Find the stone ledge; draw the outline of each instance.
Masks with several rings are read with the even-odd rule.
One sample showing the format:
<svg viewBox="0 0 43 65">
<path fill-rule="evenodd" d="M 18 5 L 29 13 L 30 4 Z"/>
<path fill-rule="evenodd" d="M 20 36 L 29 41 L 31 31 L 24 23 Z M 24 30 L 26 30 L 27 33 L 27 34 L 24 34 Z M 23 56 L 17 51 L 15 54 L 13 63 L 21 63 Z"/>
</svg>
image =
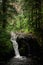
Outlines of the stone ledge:
<svg viewBox="0 0 43 65">
<path fill-rule="evenodd" d="M 7 65 L 31 65 L 31 61 L 33 60 L 29 59 L 25 59 L 23 60 L 17 59 L 13 57 L 10 61 L 8 61 Z"/>
</svg>

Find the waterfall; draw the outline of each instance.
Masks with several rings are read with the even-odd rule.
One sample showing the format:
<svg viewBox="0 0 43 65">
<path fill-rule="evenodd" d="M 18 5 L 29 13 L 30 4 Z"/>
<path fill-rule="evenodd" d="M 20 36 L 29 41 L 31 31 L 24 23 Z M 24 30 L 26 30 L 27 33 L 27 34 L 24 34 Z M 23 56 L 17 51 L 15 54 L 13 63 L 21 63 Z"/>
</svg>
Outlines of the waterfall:
<svg viewBox="0 0 43 65">
<path fill-rule="evenodd" d="M 20 55 L 18 48 L 18 43 L 16 41 L 17 35 L 15 33 L 11 32 L 11 42 L 13 43 L 13 47 L 15 52 L 15 58 L 22 58 Z"/>
<path fill-rule="evenodd" d="M 27 58 L 23 56 L 22 55 L 21 57 L 18 49 L 18 43 L 16 41 L 18 35 L 15 34 L 17 33 L 11 32 L 11 42 L 13 43 L 13 47 L 15 52 L 15 57 L 13 58 L 17 58 L 21 60 L 23 60 Z"/>
</svg>

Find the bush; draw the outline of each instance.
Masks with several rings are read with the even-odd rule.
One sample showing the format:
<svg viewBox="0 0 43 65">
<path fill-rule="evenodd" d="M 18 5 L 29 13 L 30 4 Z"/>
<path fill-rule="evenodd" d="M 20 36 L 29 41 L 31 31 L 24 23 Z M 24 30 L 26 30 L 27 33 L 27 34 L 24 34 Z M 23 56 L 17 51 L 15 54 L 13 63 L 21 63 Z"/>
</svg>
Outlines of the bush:
<svg viewBox="0 0 43 65">
<path fill-rule="evenodd" d="M 1 31 L 0 34 L 0 60 L 5 60 L 6 58 L 6 61 L 13 48 L 10 40 L 10 34 L 6 33 L 5 31 Z"/>
</svg>

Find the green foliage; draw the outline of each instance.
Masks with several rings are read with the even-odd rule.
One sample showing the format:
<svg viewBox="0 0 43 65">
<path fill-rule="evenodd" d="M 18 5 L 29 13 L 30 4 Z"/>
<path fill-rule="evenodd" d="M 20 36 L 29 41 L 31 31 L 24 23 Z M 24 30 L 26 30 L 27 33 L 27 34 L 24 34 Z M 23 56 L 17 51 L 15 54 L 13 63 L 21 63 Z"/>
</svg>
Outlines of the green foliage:
<svg viewBox="0 0 43 65">
<path fill-rule="evenodd" d="M 4 47 L 5 48 L 6 47 L 5 51 L 6 50 L 6 52 L 9 51 L 13 47 L 11 46 L 10 35 L 7 33 L 6 32 L 0 32 L 0 45 L 2 45 L 2 47 Z M 4 46 L 6 46 L 4 47 Z"/>
<path fill-rule="evenodd" d="M 19 31 L 24 30 L 24 32 L 27 28 L 28 31 L 28 18 L 26 16 L 26 19 L 22 13 L 21 15 L 13 16 L 13 19 L 9 22 L 8 23 L 6 28 L 8 28 L 6 29 L 10 31 L 13 30 L 16 31 L 14 30 Z"/>
<path fill-rule="evenodd" d="M 8 53 L 9 55 L 10 53 L 13 48 L 13 47 L 10 40 L 10 36 L 7 32 L 3 31 L 0 31 L 0 60 L 6 60 L 4 59 L 8 57 L 6 57 Z"/>
<path fill-rule="evenodd" d="M 37 36 L 39 43 L 43 43 L 42 40 L 43 42 L 43 36 L 42 38 L 43 34 L 43 2 L 40 1 L 42 0 L 2 0 L 2 3 L 0 5 L 0 54 L 5 55 L 5 54 L 10 52 L 12 49 L 12 45 L 10 39 L 10 34 L 8 32 L 12 31 L 16 32 L 15 31 L 19 32 L 18 31 L 24 32 L 28 33 L 27 32 L 31 33 L 29 32 L 35 33 L 36 37 Z M 18 3 L 20 7 L 21 5 L 21 8 L 19 12 L 20 12 L 19 14 L 17 10 L 15 7 L 15 5 L 13 5 L 14 2 L 18 7 Z M 24 48 L 21 48 L 22 51 Z M 10 1 L 11 3 L 12 5 L 10 5 Z M 18 8 L 19 10 L 19 7 Z M 21 12 L 21 11 L 22 11 L 23 12 Z M 3 26 L 4 26 L 4 27 L 3 28 Z M 40 32 L 40 33 L 39 34 L 39 32 Z M 41 41 L 40 42 L 40 40 L 41 40 Z M 23 52 L 24 54 L 24 51 Z"/>
</svg>

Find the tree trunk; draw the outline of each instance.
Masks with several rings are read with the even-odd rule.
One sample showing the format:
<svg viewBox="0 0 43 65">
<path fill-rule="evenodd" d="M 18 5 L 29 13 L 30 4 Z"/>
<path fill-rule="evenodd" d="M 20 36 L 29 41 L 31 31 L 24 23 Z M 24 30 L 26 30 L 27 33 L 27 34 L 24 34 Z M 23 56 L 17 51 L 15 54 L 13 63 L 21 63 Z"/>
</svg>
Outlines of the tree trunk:
<svg viewBox="0 0 43 65">
<path fill-rule="evenodd" d="M 6 18 L 7 14 L 6 15 L 7 11 L 7 0 L 2 0 L 2 5 L 3 17 L 3 22 L 2 27 L 5 28 L 6 26 L 6 22 L 7 22 Z"/>
</svg>

